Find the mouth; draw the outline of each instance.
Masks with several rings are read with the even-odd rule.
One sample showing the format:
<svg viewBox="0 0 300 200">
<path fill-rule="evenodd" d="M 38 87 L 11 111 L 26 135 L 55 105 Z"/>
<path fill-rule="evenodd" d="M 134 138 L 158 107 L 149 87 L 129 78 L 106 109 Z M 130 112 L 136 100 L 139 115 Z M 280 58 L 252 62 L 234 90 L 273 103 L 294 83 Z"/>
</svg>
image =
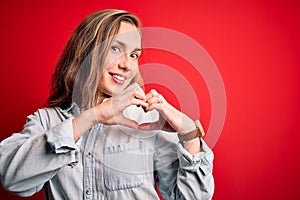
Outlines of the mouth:
<svg viewBox="0 0 300 200">
<path fill-rule="evenodd" d="M 110 76 L 111 76 L 113 81 L 116 83 L 121 85 L 125 83 L 126 79 L 126 76 L 122 74 L 109 72 Z"/>
</svg>

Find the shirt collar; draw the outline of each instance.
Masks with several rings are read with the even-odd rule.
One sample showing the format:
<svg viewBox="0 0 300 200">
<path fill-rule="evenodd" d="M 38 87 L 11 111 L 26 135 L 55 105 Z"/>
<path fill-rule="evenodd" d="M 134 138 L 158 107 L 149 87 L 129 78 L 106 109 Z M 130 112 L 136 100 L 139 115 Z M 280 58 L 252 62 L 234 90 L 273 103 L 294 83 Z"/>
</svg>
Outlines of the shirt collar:
<svg viewBox="0 0 300 200">
<path fill-rule="evenodd" d="M 70 106 L 66 109 L 63 111 L 70 113 L 74 116 L 76 117 L 77 116 L 80 114 L 80 109 L 78 105 L 77 106 L 76 102 L 72 102 Z"/>
</svg>

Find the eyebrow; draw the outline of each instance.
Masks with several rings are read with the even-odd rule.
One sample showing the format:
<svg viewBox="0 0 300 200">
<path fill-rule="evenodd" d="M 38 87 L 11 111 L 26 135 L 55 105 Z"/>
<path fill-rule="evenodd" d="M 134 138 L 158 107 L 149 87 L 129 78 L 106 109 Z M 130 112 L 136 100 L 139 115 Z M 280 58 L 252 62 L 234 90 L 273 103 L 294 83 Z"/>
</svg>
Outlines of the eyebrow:
<svg viewBox="0 0 300 200">
<path fill-rule="evenodd" d="M 126 43 L 123 42 L 119 40 L 114 40 L 115 42 L 122 46 L 122 48 L 127 49 L 126 47 L 127 47 Z M 132 51 L 141 51 L 141 49 L 140 48 L 136 48 Z"/>
</svg>

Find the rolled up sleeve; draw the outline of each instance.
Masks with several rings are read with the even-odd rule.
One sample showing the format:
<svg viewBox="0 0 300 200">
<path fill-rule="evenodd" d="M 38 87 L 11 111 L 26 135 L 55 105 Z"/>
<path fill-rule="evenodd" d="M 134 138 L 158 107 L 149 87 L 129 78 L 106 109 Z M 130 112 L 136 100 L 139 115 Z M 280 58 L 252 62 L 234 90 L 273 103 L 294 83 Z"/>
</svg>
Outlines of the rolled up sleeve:
<svg viewBox="0 0 300 200">
<path fill-rule="evenodd" d="M 47 139 L 47 141 L 53 151 L 58 154 L 61 153 L 65 153 L 74 150 L 78 150 L 78 148 L 73 138 L 73 132 L 72 121 L 73 117 L 64 121 L 64 123 L 61 123 L 53 127 L 46 133 Z"/>
<path fill-rule="evenodd" d="M 179 143 L 177 135 L 173 133 L 161 132 L 156 135 L 155 152 L 154 157 L 155 163 L 154 163 L 158 178 L 158 184 L 160 192 L 164 199 L 179 200 L 186 199 L 211 200 L 214 192 L 214 181 L 212 173 L 213 169 L 213 162 L 214 156 L 212 151 L 202 139 L 201 140 L 202 147 L 200 152 L 196 155 L 192 155 Z"/>
<path fill-rule="evenodd" d="M 195 155 L 191 155 L 181 144 L 178 144 L 178 148 L 179 168 L 177 176 L 177 184 L 181 194 L 186 199 L 196 199 L 207 200 L 212 198 L 214 191 L 214 181 L 212 173 L 213 169 L 213 163 L 214 155 L 212 151 L 203 140 L 201 140 L 202 146 L 202 151 Z"/>
<path fill-rule="evenodd" d="M 40 109 L 32 115 L 29 115 L 21 133 L 16 133 L 2 141 L 0 144 L 0 176 L 3 186 L 8 190 L 21 196 L 29 196 L 40 190 L 44 184 L 54 176 L 60 168 L 75 165 L 78 161 L 78 145 L 73 141 L 72 118 L 67 119 L 62 116 L 59 116 L 60 113 L 53 109 Z"/>
<path fill-rule="evenodd" d="M 201 141 L 202 145 L 202 150 L 198 154 L 192 155 L 179 143 L 178 146 L 178 154 L 180 166 L 182 169 L 191 171 L 196 172 L 200 167 L 201 172 L 205 175 L 209 174 L 212 170 L 212 165 L 214 156 L 213 153 L 204 141 L 203 140 Z"/>
</svg>

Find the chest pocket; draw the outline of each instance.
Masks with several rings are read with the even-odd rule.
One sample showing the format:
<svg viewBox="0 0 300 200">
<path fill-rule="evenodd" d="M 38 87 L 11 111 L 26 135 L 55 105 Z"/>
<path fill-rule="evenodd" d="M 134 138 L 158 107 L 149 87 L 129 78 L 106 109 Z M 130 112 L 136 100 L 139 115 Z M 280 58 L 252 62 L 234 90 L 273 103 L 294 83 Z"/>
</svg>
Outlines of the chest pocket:
<svg viewBox="0 0 300 200">
<path fill-rule="evenodd" d="M 134 188 L 143 185 L 145 176 L 145 169 L 146 165 L 144 155 L 144 144 L 142 140 L 134 142 L 123 144 L 113 146 L 105 147 L 104 152 L 104 182 L 106 189 L 111 191 L 118 190 Z"/>
</svg>

